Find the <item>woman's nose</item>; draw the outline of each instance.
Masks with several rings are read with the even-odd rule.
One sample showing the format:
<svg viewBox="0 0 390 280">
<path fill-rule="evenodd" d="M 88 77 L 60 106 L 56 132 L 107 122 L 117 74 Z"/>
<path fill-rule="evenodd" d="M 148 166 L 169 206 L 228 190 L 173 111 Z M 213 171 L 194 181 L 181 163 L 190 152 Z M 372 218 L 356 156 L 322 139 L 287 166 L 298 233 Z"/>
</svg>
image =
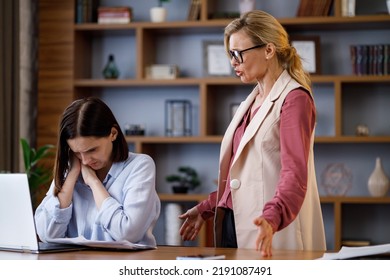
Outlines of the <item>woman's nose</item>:
<svg viewBox="0 0 390 280">
<path fill-rule="evenodd" d="M 84 165 L 88 165 L 89 161 L 90 161 L 90 157 L 88 155 L 84 154 L 80 154 L 82 163 Z"/>
</svg>

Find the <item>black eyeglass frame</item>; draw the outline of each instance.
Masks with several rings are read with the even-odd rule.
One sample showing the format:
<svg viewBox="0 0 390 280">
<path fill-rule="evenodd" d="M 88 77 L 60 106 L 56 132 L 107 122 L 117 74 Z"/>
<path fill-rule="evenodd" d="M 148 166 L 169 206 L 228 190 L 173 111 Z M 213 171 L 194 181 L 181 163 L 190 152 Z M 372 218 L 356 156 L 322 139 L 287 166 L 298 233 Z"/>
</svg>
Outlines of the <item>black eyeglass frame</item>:
<svg viewBox="0 0 390 280">
<path fill-rule="evenodd" d="M 229 51 L 231 58 L 234 58 L 237 63 L 241 64 L 243 63 L 243 59 L 242 54 L 243 53 L 250 50 L 258 48 L 261 48 L 267 45 L 266 43 L 262 43 L 264 44 L 256 45 L 255 46 L 242 50 L 229 50 Z"/>
</svg>

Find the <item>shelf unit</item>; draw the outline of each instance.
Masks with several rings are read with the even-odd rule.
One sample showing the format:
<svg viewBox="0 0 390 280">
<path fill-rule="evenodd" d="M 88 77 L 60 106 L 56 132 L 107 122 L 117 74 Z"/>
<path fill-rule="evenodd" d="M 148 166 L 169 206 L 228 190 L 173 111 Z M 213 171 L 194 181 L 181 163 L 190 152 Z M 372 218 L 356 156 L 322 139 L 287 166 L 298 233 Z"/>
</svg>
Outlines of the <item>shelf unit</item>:
<svg viewBox="0 0 390 280">
<path fill-rule="evenodd" d="M 115 24 L 105 25 L 93 23 L 75 24 L 75 0 L 60 1 L 40 0 L 40 57 L 38 111 L 38 145 L 50 143 L 56 144 L 57 121 L 64 108 L 73 99 L 91 95 L 99 95 L 104 91 L 131 89 L 135 90 L 148 88 L 157 91 L 166 88 L 172 89 L 195 88 L 198 104 L 197 133 L 190 137 L 165 137 L 162 133 L 153 135 L 125 137 L 135 152 L 150 154 L 156 160 L 159 156 L 161 145 L 193 145 L 204 144 L 218 147 L 222 138 L 223 128 L 227 121 L 221 125 L 215 121 L 222 113 L 215 110 L 215 105 L 222 97 L 219 89 L 245 87 L 236 77 L 205 77 L 201 74 L 189 75 L 172 80 L 151 80 L 145 78 L 145 68 L 150 64 L 158 62 L 159 58 L 156 52 L 158 41 L 165 37 L 178 38 L 214 34 L 222 34 L 224 28 L 231 19 L 210 19 L 210 14 L 213 10 L 211 3 L 215 1 L 202 0 L 200 19 L 196 21 L 180 21 L 157 23 L 143 21 L 126 24 Z M 387 101 L 390 84 L 390 76 L 354 76 L 347 73 L 339 75 L 328 73 L 322 75 L 312 75 L 313 86 L 331 88 L 332 108 L 331 133 L 317 136 L 315 142 L 321 145 L 337 145 L 341 144 L 374 145 L 381 144 L 386 146 L 390 144 L 390 132 L 366 137 L 357 137 L 348 131 L 345 121 L 347 117 L 344 113 L 351 92 L 363 85 L 378 87 L 379 97 Z M 325 17 L 278 18 L 289 32 L 296 34 L 311 32 L 325 33 L 329 32 L 344 33 L 376 30 L 387 32 L 390 28 L 390 15 L 360 15 L 353 17 L 341 17 L 341 0 L 335 0 L 333 4 L 333 15 Z M 102 40 L 102 38 L 131 38 L 130 52 L 135 59 L 131 61 L 134 71 L 125 78 L 114 80 L 104 80 L 96 75 L 93 57 L 95 40 Z M 386 199 L 368 200 L 362 197 L 323 198 L 322 203 L 331 203 L 334 207 L 334 241 L 330 249 L 339 249 L 341 242 L 341 213 L 339 209 L 346 203 L 367 204 L 380 201 L 386 204 L 390 202 Z M 177 199 L 196 201 L 203 195 L 172 196 L 168 194 L 160 193 L 162 201 Z M 207 239 L 204 234 L 199 241 L 201 245 L 207 244 Z M 384 38 L 386 43 L 390 43 L 389 39 Z"/>
</svg>

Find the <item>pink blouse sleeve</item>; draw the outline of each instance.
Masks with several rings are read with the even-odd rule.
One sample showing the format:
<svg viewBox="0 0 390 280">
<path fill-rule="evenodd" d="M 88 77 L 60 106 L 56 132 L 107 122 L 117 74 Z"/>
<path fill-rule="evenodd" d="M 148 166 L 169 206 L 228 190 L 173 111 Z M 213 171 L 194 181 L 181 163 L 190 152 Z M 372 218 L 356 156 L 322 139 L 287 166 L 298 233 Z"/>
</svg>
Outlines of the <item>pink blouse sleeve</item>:
<svg viewBox="0 0 390 280">
<path fill-rule="evenodd" d="M 316 115 L 314 102 L 307 92 L 302 89 L 296 89 L 288 94 L 282 107 L 280 119 L 280 138 L 281 160 L 281 171 L 275 195 L 273 199 L 266 203 L 263 212 L 263 216 L 270 224 L 275 232 L 284 228 L 290 224 L 296 217 L 303 203 L 307 188 L 308 168 L 308 159 L 310 148 L 310 143 L 311 137 L 315 124 Z"/>
<path fill-rule="evenodd" d="M 206 220 L 214 216 L 216 205 L 217 195 L 217 191 L 213 191 L 215 192 L 210 193 L 207 199 L 201 202 L 197 205 L 197 208 L 203 219 Z"/>
</svg>

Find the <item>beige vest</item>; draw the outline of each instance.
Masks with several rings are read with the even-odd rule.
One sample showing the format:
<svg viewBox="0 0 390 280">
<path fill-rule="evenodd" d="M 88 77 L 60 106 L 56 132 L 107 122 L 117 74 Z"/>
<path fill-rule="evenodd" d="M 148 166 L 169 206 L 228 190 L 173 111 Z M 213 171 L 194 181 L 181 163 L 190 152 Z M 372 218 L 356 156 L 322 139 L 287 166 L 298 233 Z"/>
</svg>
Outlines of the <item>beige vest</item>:
<svg viewBox="0 0 390 280">
<path fill-rule="evenodd" d="M 253 224 L 253 220 L 262 214 L 263 207 L 274 195 L 281 167 L 280 160 L 280 112 L 284 101 L 289 92 L 301 86 L 284 71 L 278 79 L 264 102 L 248 126 L 243 136 L 230 170 L 232 197 L 238 248 L 255 248 L 255 243 L 258 233 L 257 227 Z M 308 173 L 307 192 L 301 209 L 295 220 L 287 227 L 274 234 L 273 243 L 273 249 L 300 250 L 325 250 L 326 246 L 322 214 L 316 180 L 313 153 L 314 135 L 313 131 L 308 164 Z M 218 182 L 218 200 L 222 197 L 225 185 L 223 178 L 227 177 L 232 146 L 232 141 L 235 129 L 255 98 L 257 91 L 256 87 L 246 100 L 242 102 L 226 132 L 221 145 L 219 178 Z M 222 211 L 216 211 L 215 222 L 215 240 L 216 246 L 220 245 L 220 239 L 222 216 Z"/>
</svg>

